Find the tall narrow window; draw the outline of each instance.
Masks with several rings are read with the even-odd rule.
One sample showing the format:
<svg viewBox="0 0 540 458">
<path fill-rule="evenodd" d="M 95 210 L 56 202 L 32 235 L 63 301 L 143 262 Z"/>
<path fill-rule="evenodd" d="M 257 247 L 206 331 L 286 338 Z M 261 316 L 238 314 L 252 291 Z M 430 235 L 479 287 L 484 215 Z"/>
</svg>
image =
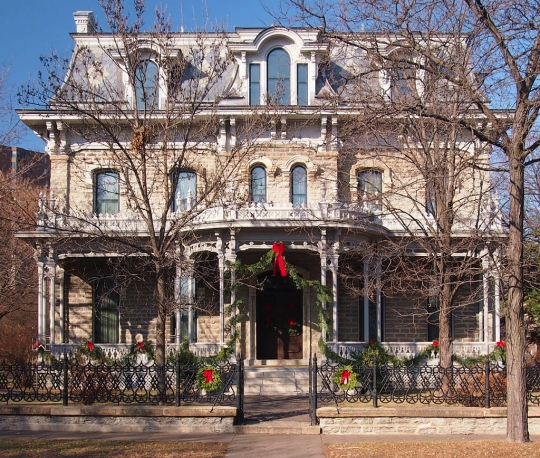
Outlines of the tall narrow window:
<svg viewBox="0 0 540 458">
<path fill-rule="evenodd" d="M 291 201 L 294 206 L 299 206 L 307 204 L 307 174 L 306 169 L 302 166 L 296 166 L 292 169 L 291 178 Z"/>
<path fill-rule="evenodd" d="M 358 171 L 358 199 L 360 203 L 370 211 L 378 210 L 382 210 L 382 172 L 371 169 L 367 169 Z"/>
<path fill-rule="evenodd" d="M 427 340 L 430 341 L 437 340 L 439 337 L 439 296 L 433 296 L 428 298 L 427 305 L 427 323 L 428 327 L 427 332 Z"/>
<path fill-rule="evenodd" d="M 117 172 L 113 171 L 102 171 L 95 174 L 94 207 L 95 213 L 99 215 L 102 214 L 114 215 L 119 213 L 119 176 Z"/>
<path fill-rule="evenodd" d="M 426 211 L 427 215 L 436 216 L 437 208 L 436 200 L 435 191 L 433 180 L 428 180 L 426 187 Z"/>
<path fill-rule="evenodd" d="M 272 51 L 268 54 L 267 65 L 268 65 L 267 74 L 267 90 L 269 98 L 269 102 L 281 105 L 286 105 L 290 104 L 290 59 L 288 54 L 285 50 L 278 48 Z"/>
<path fill-rule="evenodd" d="M 417 94 L 416 88 L 417 74 L 414 56 L 406 52 L 395 52 L 390 57 L 388 63 L 392 66 L 389 70 L 391 89 L 391 97 L 394 102 L 403 103 L 409 103 L 413 102 Z"/>
<path fill-rule="evenodd" d="M 180 322 L 177 332 L 179 332 L 182 339 L 187 339 L 189 336 L 189 309 L 191 311 L 193 318 L 191 342 L 197 342 L 197 311 L 193 306 L 196 299 L 196 284 L 195 279 L 187 276 L 182 276 L 180 279 L 180 301 L 181 305 Z"/>
<path fill-rule="evenodd" d="M 363 297 L 360 298 L 359 317 L 359 342 L 368 342 L 373 340 L 377 340 L 377 309 L 376 302 L 370 299 L 368 303 L 368 318 L 369 334 L 367 337 L 365 334 L 365 320 L 364 299 Z"/>
<path fill-rule="evenodd" d="M 251 197 L 252 202 L 262 203 L 266 202 L 266 171 L 264 167 L 260 166 L 255 166 L 251 171 L 250 185 Z"/>
<path fill-rule="evenodd" d="M 196 174 L 191 171 L 181 171 L 173 175 L 173 179 L 175 180 L 175 191 L 173 205 L 173 211 L 186 211 L 193 207 L 196 200 Z"/>
<path fill-rule="evenodd" d="M 135 92 L 137 108 L 140 109 L 145 109 L 156 108 L 158 104 L 158 67 L 152 60 L 142 60 L 135 70 Z"/>
<path fill-rule="evenodd" d="M 308 64 L 297 64 L 297 104 L 301 106 L 308 106 Z"/>
<path fill-rule="evenodd" d="M 250 86 L 249 87 L 249 101 L 250 105 L 260 105 L 260 64 L 250 64 L 249 69 Z"/>
<path fill-rule="evenodd" d="M 115 284 L 113 280 L 108 278 L 98 280 L 95 290 L 94 299 L 94 341 L 97 343 L 119 343 L 119 307 L 120 297 L 119 293 L 114 290 Z"/>
</svg>

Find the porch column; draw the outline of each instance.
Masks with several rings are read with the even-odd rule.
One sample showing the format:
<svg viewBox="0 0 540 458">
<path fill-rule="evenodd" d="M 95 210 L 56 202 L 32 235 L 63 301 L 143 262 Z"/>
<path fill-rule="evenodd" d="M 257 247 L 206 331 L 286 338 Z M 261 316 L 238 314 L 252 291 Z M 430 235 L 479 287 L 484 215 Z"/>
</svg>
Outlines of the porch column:
<svg viewBox="0 0 540 458">
<path fill-rule="evenodd" d="M 236 229 L 232 228 L 230 230 L 230 240 L 228 246 L 226 250 L 225 259 L 231 263 L 235 263 L 237 259 L 237 252 Z M 234 317 L 236 314 L 236 293 L 235 288 L 231 288 L 230 297 L 231 312 L 231 317 Z M 236 275 L 234 269 L 230 272 L 230 280 L 232 286 L 236 280 Z M 225 324 L 225 311 L 224 300 L 223 303 L 223 343 L 225 340 L 224 330 Z M 236 346 L 233 350 L 233 353 L 236 358 L 237 355 L 237 351 L 239 343 L 237 341 Z M 236 326 L 231 328 L 230 332 L 234 335 L 236 335 Z"/>
<path fill-rule="evenodd" d="M 500 319 L 501 315 L 500 306 L 500 278 L 499 274 L 500 270 L 500 254 L 499 250 L 496 250 L 494 256 L 495 262 L 495 267 L 492 274 L 494 282 L 494 321 L 495 341 L 498 342 L 501 340 L 501 326 Z"/>
<path fill-rule="evenodd" d="M 187 277 L 188 281 L 187 296 L 188 294 L 188 334 L 189 344 L 193 343 L 194 324 L 193 313 L 194 292 L 193 271 L 192 267 L 190 266 Z"/>
<path fill-rule="evenodd" d="M 219 293 L 220 327 L 220 343 L 222 347 L 225 342 L 225 317 L 224 294 L 225 284 L 224 279 L 225 259 L 223 254 L 219 254 L 218 257 L 219 281 Z"/>
<path fill-rule="evenodd" d="M 321 229 L 321 239 L 320 260 L 321 264 L 320 265 L 320 279 L 322 287 L 326 287 L 327 281 L 327 265 L 326 242 L 326 229 Z M 325 343 L 327 340 L 327 332 L 323 328 L 322 333 L 322 339 Z M 321 305 L 324 310 L 328 309 L 327 308 L 327 303 L 323 302 Z"/>
<path fill-rule="evenodd" d="M 370 327 L 369 318 L 369 275 L 370 261 L 367 257 L 363 259 L 364 279 L 364 291 L 363 298 L 364 336 L 364 341 L 369 343 L 369 331 Z"/>
<path fill-rule="evenodd" d="M 56 267 L 56 263 L 52 262 L 49 262 L 46 268 L 46 275 L 48 280 L 49 286 L 49 328 L 50 342 L 51 346 L 55 344 L 55 307 L 56 299 L 55 294 L 56 290 L 55 285 Z"/>
<path fill-rule="evenodd" d="M 175 327 L 174 331 L 175 335 L 175 343 L 177 350 L 180 348 L 181 342 L 181 337 L 180 333 L 181 325 L 181 275 L 182 273 L 179 261 L 178 263 L 177 261 L 175 270 L 174 287 L 174 297 L 176 305 L 175 318 Z"/>
<path fill-rule="evenodd" d="M 377 340 L 382 343 L 382 305 L 381 284 L 381 280 L 382 262 L 380 258 L 377 258 L 376 263 L 376 302 L 377 324 Z"/>
<path fill-rule="evenodd" d="M 59 339 L 59 343 L 66 343 L 65 315 L 65 270 L 57 265 L 58 281 L 59 289 L 58 293 L 59 319 L 59 330 L 60 334 Z"/>
<path fill-rule="evenodd" d="M 490 287 L 489 282 L 491 273 L 489 267 L 489 263 L 487 257 L 487 250 L 483 250 L 482 263 L 483 272 L 482 276 L 483 296 L 482 321 L 482 335 L 480 340 L 486 344 L 486 350 L 488 354 L 489 352 L 488 344 L 489 340 L 489 311 L 490 291 Z"/>
<path fill-rule="evenodd" d="M 336 345 L 338 341 L 339 322 L 338 321 L 338 263 L 339 255 L 334 254 L 331 261 L 332 283 L 333 305 L 333 327 L 332 329 L 333 341 Z"/>
<path fill-rule="evenodd" d="M 45 344 L 46 332 L 45 330 L 46 326 L 46 294 L 45 271 L 45 261 L 37 261 L 38 273 L 38 317 L 37 338 L 40 343 Z"/>
</svg>

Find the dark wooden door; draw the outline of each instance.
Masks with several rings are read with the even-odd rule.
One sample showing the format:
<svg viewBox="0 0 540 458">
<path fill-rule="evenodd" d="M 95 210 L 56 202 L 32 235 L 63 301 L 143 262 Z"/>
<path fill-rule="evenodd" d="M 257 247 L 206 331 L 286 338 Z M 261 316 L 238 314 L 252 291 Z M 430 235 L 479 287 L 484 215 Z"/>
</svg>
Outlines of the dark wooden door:
<svg viewBox="0 0 540 458">
<path fill-rule="evenodd" d="M 302 343 L 303 315 L 302 290 L 297 289 L 293 281 L 288 277 L 284 277 L 268 275 L 263 275 L 258 279 L 263 288 L 257 292 L 256 318 L 257 328 L 256 352 L 257 358 L 262 360 L 275 359 L 301 359 L 303 355 Z"/>
</svg>

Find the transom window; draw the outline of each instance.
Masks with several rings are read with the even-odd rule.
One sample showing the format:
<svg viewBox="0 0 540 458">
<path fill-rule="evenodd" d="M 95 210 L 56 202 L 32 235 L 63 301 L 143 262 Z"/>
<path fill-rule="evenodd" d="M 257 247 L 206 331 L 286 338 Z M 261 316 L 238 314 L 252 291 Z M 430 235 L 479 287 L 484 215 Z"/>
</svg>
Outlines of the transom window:
<svg viewBox="0 0 540 458">
<path fill-rule="evenodd" d="M 173 204 L 173 211 L 186 211 L 194 206 L 196 199 L 196 174 L 192 171 L 187 171 L 180 171 L 173 175 L 173 178 L 175 182 L 175 190 Z"/>
<path fill-rule="evenodd" d="M 304 166 L 296 166 L 292 169 L 291 176 L 291 201 L 294 207 L 295 206 L 307 205 L 307 172 Z"/>
<path fill-rule="evenodd" d="M 155 108 L 158 106 L 158 85 L 159 77 L 158 66 L 152 60 L 142 60 L 135 70 L 135 95 L 137 108 L 141 110 Z"/>
<path fill-rule="evenodd" d="M 361 204 L 369 210 L 382 210 L 382 172 L 374 169 L 365 169 L 359 171 L 357 176 L 358 182 L 358 199 Z"/>
<path fill-rule="evenodd" d="M 269 102 L 281 105 L 290 105 L 290 58 L 287 52 L 281 48 L 277 48 L 268 53 L 267 64 L 267 90 Z"/>
<path fill-rule="evenodd" d="M 256 166 L 251 169 L 250 186 L 251 202 L 266 203 L 266 171 L 264 167 L 260 166 Z"/>
<path fill-rule="evenodd" d="M 114 171 L 102 171 L 95 174 L 94 210 L 97 215 L 104 214 L 114 215 L 119 213 L 119 174 Z"/>
</svg>

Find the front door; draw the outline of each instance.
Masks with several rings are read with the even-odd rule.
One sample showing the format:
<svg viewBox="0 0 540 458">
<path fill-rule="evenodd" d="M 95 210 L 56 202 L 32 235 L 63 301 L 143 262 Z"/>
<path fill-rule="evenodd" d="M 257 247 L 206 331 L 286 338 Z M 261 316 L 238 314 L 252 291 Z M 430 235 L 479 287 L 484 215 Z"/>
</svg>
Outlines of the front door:
<svg viewBox="0 0 540 458">
<path fill-rule="evenodd" d="M 258 277 L 258 284 L 262 285 L 262 289 L 258 290 L 256 298 L 257 348 L 256 352 L 258 360 L 281 359 L 302 359 L 303 355 L 302 343 L 303 317 L 303 311 L 302 290 L 296 288 L 294 283 L 289 277 L 273 276 L 269 274 L 264 274 Z"/>
</svg>

